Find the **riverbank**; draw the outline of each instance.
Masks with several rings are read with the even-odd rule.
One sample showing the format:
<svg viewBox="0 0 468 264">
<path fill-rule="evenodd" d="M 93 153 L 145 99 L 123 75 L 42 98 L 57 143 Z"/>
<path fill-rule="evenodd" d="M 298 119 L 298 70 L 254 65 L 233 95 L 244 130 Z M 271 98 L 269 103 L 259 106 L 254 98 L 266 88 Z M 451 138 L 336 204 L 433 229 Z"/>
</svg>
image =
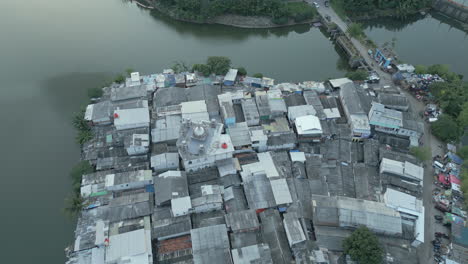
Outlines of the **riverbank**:
<svg viewBox="0 0 468 264">
<path fill-rule="evenodd" d="M 271 17 L 265 16 L 247 16 L 232 14 L 228 14 L 217 16 L 213 18 L 205 19 L 191 19 L 184 17 L 180 16 L 174 9 L 166 6 L 158 2 L 155 2 L 151 5 L 154 7 L 150 12 L 156 12 L 160 15 L 163 15 L 172 19 L 184 22 L 198 24 L 215 24 L 235 27 L 239 28 L 260 29 L 277 28 L 308 24 L 319 22 L 319 18 L 315 16 L 311 19 L 306 19 L 297 23 L 294 19 L 290 18 L 284 23 L 280 24 L 276 24 Z"/>
</svg>

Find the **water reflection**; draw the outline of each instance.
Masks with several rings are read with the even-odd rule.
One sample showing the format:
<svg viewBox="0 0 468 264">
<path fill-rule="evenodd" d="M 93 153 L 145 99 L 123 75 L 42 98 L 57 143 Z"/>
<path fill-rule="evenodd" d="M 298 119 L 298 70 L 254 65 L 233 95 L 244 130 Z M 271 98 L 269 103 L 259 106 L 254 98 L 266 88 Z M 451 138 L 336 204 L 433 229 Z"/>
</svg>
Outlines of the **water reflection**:
<svg viewBox="0 0 468 264">
<path fill-rule="evenodd" d="M 196 24 L 173 19 L 162 13 L 156 10 L 150 12 L 152 17 L 166 26 L 180 34 L 182 34 L 201 39 L 214 39 L 219 40 L 220 37 L 226 39 L 240 42 L 254 36 L 266 39 L 272 35 L 278 37 L 287 37 L 292 32 L 299 34 L 303 34 L 309 32 L 312 27 L 308 24 L 298 25 L 283 27 L 264 29 L 250 29 L 227 26 L 215 24 Z"/>
</svg>

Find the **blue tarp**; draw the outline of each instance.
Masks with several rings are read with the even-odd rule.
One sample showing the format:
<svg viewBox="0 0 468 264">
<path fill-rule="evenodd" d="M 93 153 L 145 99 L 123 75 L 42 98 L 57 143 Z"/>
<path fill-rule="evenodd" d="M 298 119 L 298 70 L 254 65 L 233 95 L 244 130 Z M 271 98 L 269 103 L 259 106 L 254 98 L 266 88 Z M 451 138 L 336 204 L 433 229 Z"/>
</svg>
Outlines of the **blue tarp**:
<svg viewBox="0 0 468 264">
<path fill-rule="evenodd" d="M 146 192 L 154 193 L 155 192 L 154 185 L 150 184 L 152 185 L 146 185 L 145 188 Z"/>
<path fill-rule="evenodd" d="M 451 152 L 448 152 L 447 155 L 448 158 L 453 162 L 460 165 L 463 163 L 463 159 L 462 159 L 458 156 L 455 154 Z"/>
</svg>

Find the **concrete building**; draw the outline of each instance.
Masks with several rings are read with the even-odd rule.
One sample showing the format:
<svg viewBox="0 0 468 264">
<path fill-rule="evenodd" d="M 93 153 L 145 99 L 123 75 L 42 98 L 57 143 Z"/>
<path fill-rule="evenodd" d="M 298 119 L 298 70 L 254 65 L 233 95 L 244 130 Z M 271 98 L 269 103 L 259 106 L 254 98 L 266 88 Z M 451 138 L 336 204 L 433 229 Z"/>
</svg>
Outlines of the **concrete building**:
<svg viewBox="0 0 468 264">
<path fill-rule="evenodd" d="M 147 98 L 147 93 L 146 86 L 144 85 L 137 85 L 135 86 L 130 86 L 115 88 L 111 88 L 111 93 L 110 97 L 112 102 L 118 102 L 131 100 L 138 99 L 143 99 Z"/>
<path fill-rule="evenodd" d="M 387 206 L 400 212 L 401 217 L 407 221 L 411 222 L 414 229 L 414 239 L 411 245 L 416 247 L 423 243 L 424 243 L 425 214 L 425 209 L 423 205 L 422 201 L 413 196 L 390 188 L 387 189 L 384 195 L 384 201 Z"/>
<path fill-rule="evenodd" d="M 322 128 L 320 121 L 317 116 L 311 115 L 305 115 L 307 116 L 302 116 L 297 118 L 295 124 L 296 129 L 298 136 L 299 141 L 302 142 L 310 141 L 319 142 L 321 139 L 323 133 Z"/>
<path fill-rule="evenodd" d="M 237 75 L 238 71 L 237 69 L 229 69 L 228 73 L 225 75 L 224 79 L 223 84 L 229 86 L 233 86 L 236 80 Z"/>
<path fill-rule="evenodd" d="M 236 116 L 234 110 L 233 104 L 232 97 L 230 93 L 226 93 L 218 95 L 218 100 L 220 109 L 221 117 L 223 118 L 224 124 L 228 127 L 234 125 L 236 122 Z"/>
<path fill-rule="evenodd" d="M 226 225 L 217 225 L 193 229 L 192 228 L 191 233 L 193 256 L 193 260 L 195 264 L 218 263 L 222 263 L 231 264 L 232 262 L 230 251 L 229 237 L 228 238 Z"/>
<path fill-rule="evenodd" d="M 241 101 L 242 110 L 244 114 L 245 120 L 248 126 L 254 126 L 259 125 L 260 119 L 260 117 L 258 109 L 254 99 L 250 98 Z"/>
<path fill-rule="evenodd" d="M 383 158 L 380 164 L 379 172 L 382 173 L 392 174 L 408 180 L 422 183 L 424 174 L 424 169 L 421 167 L 407 161 L 403 162 L 398 161 L 385 158 Z"/>
<path fill-rule="evenodd" d="M 117 130 L 121 130 L 137 128 L 142 128 L 150 126 L 150 120 L 148 108 L 136 108 L 134 109 L 129 109 L 115 110 L 113 115 L 114 119 L 114 125 Z"/>
<path fill-rule="evenodd" d="M 223 125 L 215 122 L 216 121 L 206 122 L 193 122 L 185 120 L 181 128 L 181 135 L 177 143 L 178 150 L 183 162 L 184 168 L 188 171 L 193 171 L 208 167 L 214 166 L 217 161 L 231 158 L 234 151 L 234 148 L 230 136 L 226 134 L 222 134 Z"/>
<path fill-rule="evenodd" d="M 249 246 L 235 249 L 232 250 L 233 264 L 250 264 L 254 263 L 261 264 L 273 264 L 271 256 L 271 251 L 268 244 L 257 244 Z"/>
<path fill-rule="evenodd" d="M 128 154 L 129 155 L 139 155 L 144 154 L 149 152 L 149 146 L 150 142 L 149 138 L 149 134 L 134 134 L 130 136 L 132 137 L 126 137 L 124 143 L 124 147 L 125 147 Z"/>
<path fill-rule="evenodd" d="M 194 121 L 193 122 L 205 121 L 209 121 L 210 120 L 209 115 L 207 110 L 207 106 L 204 100 L 200 100 L 198 101 L 183 102 L 182 101 L 181 106 L 182 119 Z"/>
<path fill-rule="evenodd" d="M 382 104 L 373 102 L 369 114 L 369 123 L 374 126 L 376 131 L 389 134 L 405 137 L 409 138 L 412 146 L 419 146 L 419 139 L 421 138 L 423 129 L 416 123 L 412 120 L 405 120 L 403 113 L 399 111 L 387 108 Z M 407 119 L 409 117 L 406 115 Z"/>
<path fill-rule="evenodd" d="M 353 137 L 359 139 L 368 138 L 371 134 L 371 129 L 368 118 L 367 113 L 364 111 L 362 106 L 354 84 L 347 82 L 341 86 L 340 93 L 340 97 L 339 97 L 352 132 Z"/>
</svg>

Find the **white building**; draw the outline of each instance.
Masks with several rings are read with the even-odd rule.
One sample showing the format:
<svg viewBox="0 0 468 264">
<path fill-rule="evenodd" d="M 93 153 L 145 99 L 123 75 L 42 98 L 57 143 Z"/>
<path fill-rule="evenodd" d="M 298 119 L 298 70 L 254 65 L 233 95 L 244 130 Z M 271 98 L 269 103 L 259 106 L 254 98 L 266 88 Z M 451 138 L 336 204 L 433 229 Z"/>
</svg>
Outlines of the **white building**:
<svg viewBox="0 0 468 264">
<path fill-rule="evenodd" d="M 151 242 L 151 230 L 139 229 L 137 230 L 128 232 L 110 236 L 109 239 L 109 244 L 106 248 L 105 261 L 106 264 L 135 263 L 142 264 L 149 264 L 153 263 L 152 249 Z"/>
<path fill-rule="evenodd" d="M 143 154 L 148 153 L 149 149 L 150 140 L 149 139 L 149 135 L 147 134 L 133 134 L 129 139 L 125 141 L 125 147 L 127 151 L 128 155 L 139 155 Z"/>
<path fill-rule="evenodd" d="M 422 183 L 424 175 L 424 169 L 421 167 L 407 161 L 403 162 L 398 161 L 385 158 L 383 158 L 380 165 L 380 173 L 387 173 L 396 175 L 413 181 L 417 181 Z"/>
<path fill-rule="evenodd" d="M 384 195 L 384 201 L 387 206 L 395 210 L 399 211 L 401 216 L 413 222 L 414 228 L 414 240 L 411 245 L 416 247 L 423 243 L 424 243 L 425 208 L 424 207 L 422 201 L 413 196 L 390 188 L 387 189 Z"/>
<path fill-rule="evenodd" d="M 356 89 L 355 85 L 351 82 L 339 81 L 336 85 L 340 84 L 340 95 L 339 97 L 349 124 L 352 131 L 353 138 L 361 139 L 369 137 L 371 133 L 371 129 L 368 117 L 366 112 L 364 112 L 361 102 Z"/>
<path fill-rule="evenodd" d="M 317 116 L 311 115 L 305 115 L 307 116 L 303 116 L 296 118 L 295 124 L 297 133 L 300 141 L 309 140 L 313 141 L 317 141 L 321 139 L 323 133 L 322 128 L 320 121 Z"/>
<path fill-rule="evenodd" d="M 135 109 L 130 109 L 114 110 L 114 125 L 117 130 L 122 130 L 136 128 L 142 128 L 150 126 L 150 120 L 148 108 L 133 108 Z"/>
<path fill-rule="evenodd" d="M 139 170 L 137 171 L 133 171 L 111 174 L 107 174 L 105 178 L 105 188 L 110 191 L 121 191 L 142 188 L 153 183 L 152 170 Z"/>
<path fill-rule="evenodd" d="M 234 152 L 234 148 L 230 136 L 227 134 L 222 134 L 223 126 L 215 121 L 195 122 L 187 120 L 184 120 L 180 131 L 181 135 L 177 142 L 177 146 L 185 168 L 188 171 L 193 171 L 208 167 L 215 166 L 216 162 L 219 161 L 231 158 Z"/>
<path fill-rule="evenodd" d="M 406 115 L 406 116 L 400 111 L 395 110 L 386 108 L 383 104 L 373 102 L 371 108 L 369 112 L 369 120 L 370 124 L 375 126 L 375 130 L 379 132 L 401 136 L 409 138 L 412 146 L 419 146 L 419 140 L 423 133 L 423 125 L 416 121 L 412 120 Z"/>
<path fill-rule="evenodd" d="M 194 122 L 205 121 L 210 121 L 206 103 L 204 99 L 199 101 L 195 101 L 183 102 L 181 104 L 181 108 L 182 118 L 185 119 L 190 120 Z"/>
</svg>

